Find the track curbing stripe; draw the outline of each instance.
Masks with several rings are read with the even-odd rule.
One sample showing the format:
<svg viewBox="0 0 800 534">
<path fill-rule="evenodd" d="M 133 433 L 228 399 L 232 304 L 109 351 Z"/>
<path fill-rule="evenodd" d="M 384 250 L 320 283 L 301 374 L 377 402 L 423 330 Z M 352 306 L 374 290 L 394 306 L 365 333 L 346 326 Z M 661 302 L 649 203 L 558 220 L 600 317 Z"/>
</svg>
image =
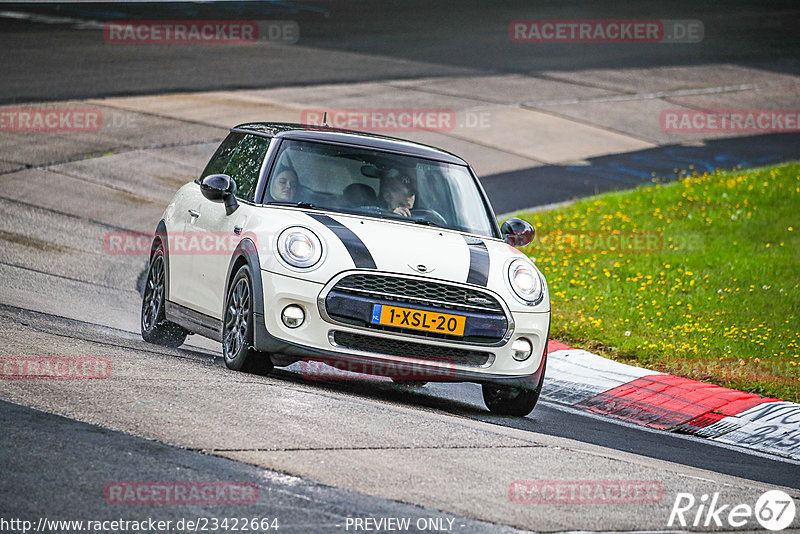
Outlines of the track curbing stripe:
<svg viewBox="0 0 800 534">
<path fill-rule="evenodd" d="M 548 367 L 542 392 L 542 397 L 595 413 L 666 431 L 692 434 L 723 443 L 746 447 L 768 453 L 800 459 L 800 404 L 760 396 L 708 383 L 662 373 L 621 363 L 553 340 L 548 341 Z"/>
</svg>

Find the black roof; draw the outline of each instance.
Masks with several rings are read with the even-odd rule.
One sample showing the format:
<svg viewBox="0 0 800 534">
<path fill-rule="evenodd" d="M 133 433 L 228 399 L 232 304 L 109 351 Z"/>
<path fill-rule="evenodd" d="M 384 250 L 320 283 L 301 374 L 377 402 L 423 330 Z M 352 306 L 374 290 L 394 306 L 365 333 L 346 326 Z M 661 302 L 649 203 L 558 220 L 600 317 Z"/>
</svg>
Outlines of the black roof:
<svg viewBox="0 0 800 534">
<path fill-rule="evenodd" d="M 288 123 L 259 122 L 241 124 L 231 129 L 241 131 L 247 131 L 272 137 L 325 142 L 360 146 L 456 164 L 467 165 L 463 159 L 453 154 L 437 148 L 401 139 L 370 133 L 317 126 Z"/>
</svg>

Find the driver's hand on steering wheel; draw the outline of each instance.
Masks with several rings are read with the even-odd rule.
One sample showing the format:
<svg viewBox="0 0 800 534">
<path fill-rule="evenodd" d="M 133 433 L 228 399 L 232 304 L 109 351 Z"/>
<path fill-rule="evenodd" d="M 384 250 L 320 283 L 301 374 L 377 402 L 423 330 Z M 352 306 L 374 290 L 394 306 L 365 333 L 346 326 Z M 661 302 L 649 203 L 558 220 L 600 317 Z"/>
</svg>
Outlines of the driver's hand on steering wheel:
<svg viewBox="0 0 800 534">
<path fill-rule="evenodd" d="M 409 217 L 411 216 L 411 212 L 409 208 L 402 206 L 401 206 L 394 209 L 393 212 L 394 213 L 398 214 L 405 217 Z"/>
</svg>

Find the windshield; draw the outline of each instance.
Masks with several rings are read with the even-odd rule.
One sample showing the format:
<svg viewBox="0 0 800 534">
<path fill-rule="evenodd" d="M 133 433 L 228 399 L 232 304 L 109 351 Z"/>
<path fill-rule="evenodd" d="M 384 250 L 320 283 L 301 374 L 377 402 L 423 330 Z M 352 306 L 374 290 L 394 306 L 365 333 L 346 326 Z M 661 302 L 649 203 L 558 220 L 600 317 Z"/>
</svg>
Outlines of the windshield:
<svg viewBox="0 0 800 534">
<path fill-rule="evenodd" d="M 283 140 L 267 185 L 265 203 L 299 205 L 431 225 L 495 238 L 489 213 L 470 172 L 466 166 L 362 148 L 304 141 Z"/>
</svg>

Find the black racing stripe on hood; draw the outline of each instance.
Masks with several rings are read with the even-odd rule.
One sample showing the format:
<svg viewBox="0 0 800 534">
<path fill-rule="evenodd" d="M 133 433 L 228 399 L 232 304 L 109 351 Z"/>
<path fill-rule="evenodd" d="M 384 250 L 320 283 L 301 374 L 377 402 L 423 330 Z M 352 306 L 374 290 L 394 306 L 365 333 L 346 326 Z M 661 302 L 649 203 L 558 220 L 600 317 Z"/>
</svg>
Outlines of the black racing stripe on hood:
<svg viewBox="0 0 800 534">
<path fill-rule="evenodd" d="M 330 229 L 343 243 L 357 268 L 372 269 L 377 268 L 373 258 L 365 245 L 356 234 L 336 220 L 326 215 L 316 213 L 304 212 L 308 216 L 316 220 Z"/>
<path fill-rule="evenodd" d="M 490 258 L 486 244 L 480 239 L 469 236 L 464 236 L 465 241 L 469 247 L 470 261 L 467 283 L 479 285 L 485 287 L 488 282 Z"/>
</svg>

